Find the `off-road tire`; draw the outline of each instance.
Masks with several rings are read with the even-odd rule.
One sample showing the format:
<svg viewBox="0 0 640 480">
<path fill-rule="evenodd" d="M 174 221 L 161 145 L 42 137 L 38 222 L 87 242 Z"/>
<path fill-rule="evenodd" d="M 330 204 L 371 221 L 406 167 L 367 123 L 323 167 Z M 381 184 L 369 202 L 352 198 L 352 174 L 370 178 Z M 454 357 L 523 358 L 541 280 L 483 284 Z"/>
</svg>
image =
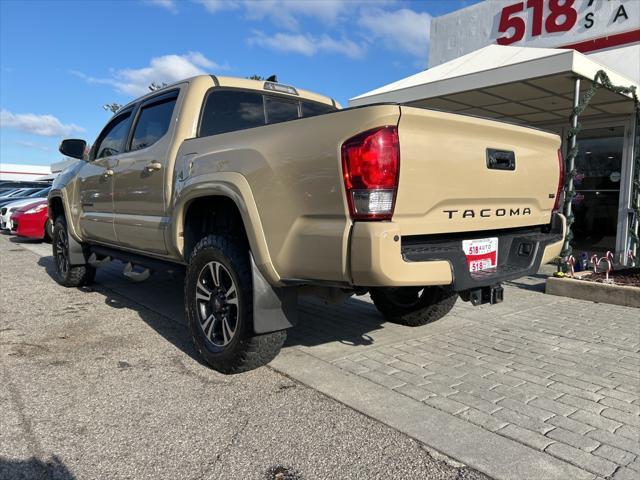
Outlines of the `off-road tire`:
<svg viewBox="0 0 640 480">
<path fill-rule="evenodd" d="M 54 262 L 54 276 L 56 281 L 61 285 L 68 287 L 79 287 L 89 285 L 94 282 L 96 270 L 88 264 L 69 266 L 68 231 L 65 216 L 60 216 L 56 218 L 53 229 L 52 242 L 52 247 Z M 65 250 L 67 268 L 62 268 L 61 258 L 60 257 L 61 249 Z M 64 237 L 66 237 L 66 248 L 64 245 Z"/>
<path fill-rule="evenodd" d="M 422 326 L 440 319 L 450 312 L 457 300 L 458 294 L 445 287 L 426 287 L 420 292 L 416 292 L 414 301 L 410 301 L 413 293 L 419 289 L 405 290 L 413 287 L 404 287 L 400 288 L 377 288 L 372 290 L 370 294 L 374 304 L 387 321 L 413 327 Z M 401 300 L 403 294 L 409 297 Z"/>
<path fill-rule="evenodd" d="M 226 374 L 240 373 L 266 365 L 278 354 L 286 338 L 286 330 L 257 335 L 253 327 L 253 290 L 249 250 L 241 239 L 212 234 L 201 239 L 194 248 L 190 256 L 184 284 L 186 314 L 193 341 L 200 355 L 213 369 Z M 238 308 L 235 333 L 226 346 L 219 347 L 208 340 L 201 326 L 199 307 L 196 295 L 199 278 L 203 270 L 211 261 L 220 263 L 231 277 L 236 287 Z"/>
</svg>

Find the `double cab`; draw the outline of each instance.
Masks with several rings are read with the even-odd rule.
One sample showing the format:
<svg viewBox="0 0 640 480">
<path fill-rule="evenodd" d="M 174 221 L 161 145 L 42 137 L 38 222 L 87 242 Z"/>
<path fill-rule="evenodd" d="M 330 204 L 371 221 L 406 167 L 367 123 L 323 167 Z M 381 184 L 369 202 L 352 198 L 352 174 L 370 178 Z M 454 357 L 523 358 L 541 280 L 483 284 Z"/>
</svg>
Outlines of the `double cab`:
<svg viewBox="0 0 640 480">
<path fill-rule="evenodd" d="M 503 122 L 397 104 L 380 104 L 342 109 L 333 99 L 277 82 L 201 75 L 166 87 L 135 100 L 117 111 L 88 150 L 85 141 L 71 138 L 62 142 L 61 153 L 82 160 L 57 176 L 49 196 L 49 216 L 54 221 L 53 250 L 58 282 L 72 288 L 93 282 L 96 268 L 116 259 L 124 263 L 124 274 L 133 280 L 144 280 L 152 271 L 171 265 L 185 268 L 185 310 L 194 343 L 204 359 L 218 371 L 234 373 L 264 365 L 276 355 L 297 318 L 297 300 L 300 295 L 317 295 L 329 301 L 341 301 L 352 295 L 368 294 L 387 320 L 410 326 L 424 325 L 447 315 L 458 298 L 477 304 L 502 302 L 501 282 L 528 275 L 559 254 L 565 233 L 565 219 L 559 210 L 563 168 L 558 135 Z"/>
</svg>

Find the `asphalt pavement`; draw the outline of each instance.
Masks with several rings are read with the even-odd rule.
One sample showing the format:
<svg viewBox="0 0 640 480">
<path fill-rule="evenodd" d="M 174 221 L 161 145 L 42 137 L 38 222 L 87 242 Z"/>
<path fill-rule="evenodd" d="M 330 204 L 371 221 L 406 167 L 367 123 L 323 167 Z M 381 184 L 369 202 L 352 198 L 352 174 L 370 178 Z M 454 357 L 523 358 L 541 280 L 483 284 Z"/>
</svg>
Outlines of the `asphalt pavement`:
<svg viewBox="0 0 640 480">
<path fill-rule="evenodd" d="M 1 234 L 0 239 L 0 434 L 0 479 L 360 479 L 488 479 L 483 474 L 440 457 L 435 458 L 425 445 L 267 367 L 240 375 L 224 376 L 199 363 L 185 324 L 99 284 L 85 289 L 68 289 L 58 286 L 51 277 L 52 259 L 32 252 L 34 245 Z M 180 277 L 164 279 L 163 289 L 182 289 Z M 154 283 L 131 286 L 154 296 Z"/>
</svg>

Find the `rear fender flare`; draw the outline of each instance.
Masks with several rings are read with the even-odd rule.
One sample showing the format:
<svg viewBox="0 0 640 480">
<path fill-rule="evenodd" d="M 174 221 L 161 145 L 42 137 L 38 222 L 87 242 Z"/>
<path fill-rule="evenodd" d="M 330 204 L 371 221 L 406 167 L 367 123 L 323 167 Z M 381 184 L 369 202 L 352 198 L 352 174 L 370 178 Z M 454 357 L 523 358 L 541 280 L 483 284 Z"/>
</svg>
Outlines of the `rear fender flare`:
<svg viewBox="0 0 640 480">
<path fill-rule="evenodd" d="M 256 266 L 267 281 L 272 285 L 281 286 L 280 278 L 272 263 L 257 207 L 249 185 L 244 176 L 238 173 L 226 172 L 217 172 L 210 174 L 203 174 L 189 179 L 176 187 L 176 195 L 171 217 L 168 246 L 172 255 L 184 259 L 184 218 L 190 204 L 196 199 L 209 196 L 223 196 L 232 200 L 239 210 Z"/>
</svg>

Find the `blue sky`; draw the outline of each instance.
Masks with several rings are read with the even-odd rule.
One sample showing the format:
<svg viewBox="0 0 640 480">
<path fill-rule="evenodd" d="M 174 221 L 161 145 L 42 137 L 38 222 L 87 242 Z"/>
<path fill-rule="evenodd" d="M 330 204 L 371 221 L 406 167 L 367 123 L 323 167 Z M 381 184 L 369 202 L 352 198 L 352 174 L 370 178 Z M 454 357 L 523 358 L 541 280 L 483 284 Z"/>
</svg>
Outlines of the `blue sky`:
<svg viewBox="0 0 640 480">
<path fill-rule="evenodd" d="M 478 0 L 369 1 L 351 0 L 105 0 L 79 1 L 0 0 L 0 162 L 7 163 L 49 164 L 60 159 L 56 148 L 62 137 L 83 137 L 91 143 L 110 116 L 101 106 L 111 102 L 125 103 L 145 92 L 150 82 L 170 82 L 202 72 L 233 76 L 277 74 L 280 81 L 331 96 L 346 106 L 348 98 L 425 69 L 428 55 L 428 31 L 430 18 L 459 9 Z"/>
</svg>

